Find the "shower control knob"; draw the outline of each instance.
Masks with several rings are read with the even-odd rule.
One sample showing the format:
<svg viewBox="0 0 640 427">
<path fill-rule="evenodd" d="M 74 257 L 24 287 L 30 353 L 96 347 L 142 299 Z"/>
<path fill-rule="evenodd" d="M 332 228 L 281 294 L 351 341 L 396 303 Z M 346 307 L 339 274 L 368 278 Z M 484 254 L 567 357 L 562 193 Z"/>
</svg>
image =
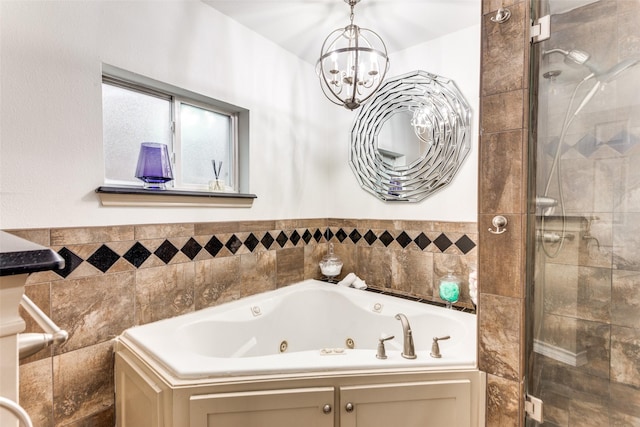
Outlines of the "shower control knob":
<svg viewBox="0 0 640 427">
<path fill-rule="evenodd" d="M 324 414 L 328 414 L 331 413 L 332 409 L 331 405 L 329 404 L 325 404 L 323 407 L 323 412 Z"/>
<path fill-rule="evenodd" d="M 354 405 L 350 402 L 348 402 L 345 406 L 345 408 L 346 412 L 350 413 L 353 412 L 354 408 Z"/>
</svg>

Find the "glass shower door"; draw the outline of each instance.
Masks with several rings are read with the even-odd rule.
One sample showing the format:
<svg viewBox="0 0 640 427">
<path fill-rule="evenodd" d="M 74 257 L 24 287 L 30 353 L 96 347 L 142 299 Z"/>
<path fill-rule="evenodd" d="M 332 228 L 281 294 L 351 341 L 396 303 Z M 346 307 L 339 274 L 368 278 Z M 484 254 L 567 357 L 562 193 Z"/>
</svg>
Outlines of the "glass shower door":
<svg viewBox="0 0 640 427">
<path fill-rule="evenodd" d="M 527 295 L 528 330 L 527 393 L 543 400 L 543 425 L 569 427 L 640 426 L 640 0 L 532 0 L 532 19 L 551 14 L 551 35 L 548 40 L 532 45 L 531 58 L 530 199 Z M 527 418 L 527 427 L 540 424 Z"/>
</svg>

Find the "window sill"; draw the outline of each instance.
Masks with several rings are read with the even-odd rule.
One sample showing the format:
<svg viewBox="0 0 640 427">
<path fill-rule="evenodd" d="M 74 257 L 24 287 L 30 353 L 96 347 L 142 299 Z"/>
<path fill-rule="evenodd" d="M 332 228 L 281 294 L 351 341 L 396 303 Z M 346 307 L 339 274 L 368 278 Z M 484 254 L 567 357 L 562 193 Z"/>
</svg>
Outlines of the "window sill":
<svg viewBox="0 0 640 427">
<path fill-rule="evenodd" d="M 174 190 L 146 190 L 140 187 L 114 186 L 101 186 L 95 190 L 103 206 L 160 207 L 217 207 L 250 208 L 257 196 L 253 194 Z"/>
</svg>

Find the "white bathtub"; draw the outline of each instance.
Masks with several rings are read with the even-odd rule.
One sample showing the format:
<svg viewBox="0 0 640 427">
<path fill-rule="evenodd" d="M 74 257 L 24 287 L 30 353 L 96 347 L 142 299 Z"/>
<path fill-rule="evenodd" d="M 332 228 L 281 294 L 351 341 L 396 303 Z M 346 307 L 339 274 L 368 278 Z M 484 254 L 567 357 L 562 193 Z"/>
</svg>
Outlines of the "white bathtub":
<svg viewBox="0 0 640 427">
<path fill-rule="evenodd" d="M 132 328 L 125 332 L 117 339 L 150 358 L 180 380 L 286 373 L 406 368 L 425 370 L 476 369 L 476 315 L 389 296 L 335 285 L 313 280 L 308 280 L 300 283 L 185 315 Z M 402 358 L 403 333 L 400 321 L 395 319 L 397 313 L 405 313 L 411 325 L 417 358 L 413 360 Z M 387 359 L 375 358 L 379 337 L 391 335 L 396 337 L 385 343 Z M 441 359 L 430 357 L 433 337 L 451 336 L 448 340 L 440 341 Z"/>
</svg>

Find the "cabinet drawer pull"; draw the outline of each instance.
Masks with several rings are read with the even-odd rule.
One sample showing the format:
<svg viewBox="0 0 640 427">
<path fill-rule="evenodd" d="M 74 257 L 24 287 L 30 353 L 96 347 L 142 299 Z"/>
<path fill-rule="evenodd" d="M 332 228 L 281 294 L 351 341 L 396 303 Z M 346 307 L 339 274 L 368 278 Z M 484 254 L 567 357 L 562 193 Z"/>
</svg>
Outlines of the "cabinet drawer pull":
<svg viewBox="0 0 640 427">
<path fill-rule="evenodd" d="M 323 407 L 323 412 L 324 414 L 328 414 L 331 413 L 332 409 L 331 405 L 329 404 L 325 404 Z"/>
<path fill-rule="evenodd" d="M 345 408 L 346 412 L 350 413 L 353 412 L 354 408 L 354 405 L 350 402 L 348 402 L 345 406 Z"/>
</svg>

